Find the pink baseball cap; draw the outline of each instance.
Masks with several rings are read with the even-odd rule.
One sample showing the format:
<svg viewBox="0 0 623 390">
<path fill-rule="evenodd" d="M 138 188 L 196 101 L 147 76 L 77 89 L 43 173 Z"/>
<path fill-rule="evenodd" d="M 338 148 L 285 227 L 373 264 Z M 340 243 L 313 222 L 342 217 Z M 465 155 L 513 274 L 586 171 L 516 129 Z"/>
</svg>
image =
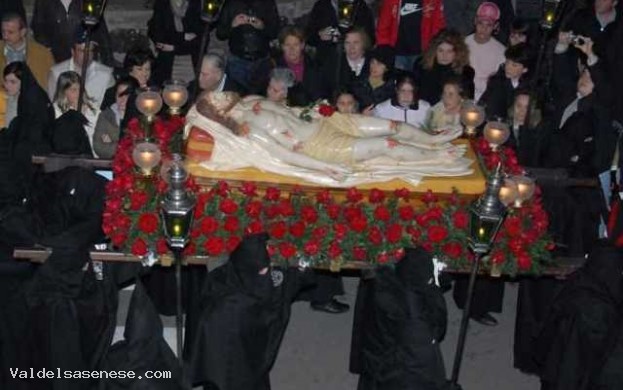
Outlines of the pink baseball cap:
<svg viewBox="0 0 623 390">
<path fill-rule="evenodd" d="M 477 19 L 485 20 L 493 22 L 497 22 L 500 18 L 501 13 L 499 7 L 495 3 L 491 2 L 482 2 L 478 8 L 476 14 Z"/>
</svg>

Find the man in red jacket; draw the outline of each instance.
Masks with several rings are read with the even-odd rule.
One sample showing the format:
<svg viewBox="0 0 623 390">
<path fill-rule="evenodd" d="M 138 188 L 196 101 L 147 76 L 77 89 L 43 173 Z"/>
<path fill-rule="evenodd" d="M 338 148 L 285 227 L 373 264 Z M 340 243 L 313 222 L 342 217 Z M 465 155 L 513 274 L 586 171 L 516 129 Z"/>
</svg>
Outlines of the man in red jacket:
<svg viewBox="0 0 623 390">
<path fill-rule="evenodd" d="M 380 8 L 376 34 L 377 45 L 388 45 L 394 47 L 396 51 L 396 68 L 411 71 L 414 63 L 417 58 L 427 47 L 430 40 L 437 32 L 445 27 L 445 23 L 442 0 L 383 0 Z"/>
</svg>

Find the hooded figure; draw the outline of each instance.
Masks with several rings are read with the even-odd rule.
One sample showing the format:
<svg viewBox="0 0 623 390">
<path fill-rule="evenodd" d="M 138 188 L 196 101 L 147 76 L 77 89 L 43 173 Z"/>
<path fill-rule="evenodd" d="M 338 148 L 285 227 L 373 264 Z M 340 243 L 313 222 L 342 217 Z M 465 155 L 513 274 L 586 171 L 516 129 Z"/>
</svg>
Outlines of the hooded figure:
<svg viewBox="0 0 623 390">
<path fill-rule="evenodd" d="M 446 388 L 445 370 L 439 344 L 444 339 L 447 323 L 447 313 L 444 299 L 441 290 L 435 285 L 432 260 L 429 254 L 422 249 L 407 248 L 405 256 L 396 266 L 395 270 L 388 268 L 379 269 L 375 278 L 361 283 L 359 288 L 355 313 L 351 351 L 351 372 L 360 373 L 358 390 L 440 390 Z"/>
<path fill-rule="evenodd" d="M 142 375 L 142 379 L 134 378 L 108 378 L 101 381 L 99 390 L 138 390 L 142 389 L 159 390 L 183 390 L 187 388 L 182 383 L 182 374 L 175 355 L 163 337 L 163 326 L 160 317 L 141 283 L 137 281 L 130 303 L 124 334 L 124 340 L 116 342 L 110 349 L 100 369 L 109 371 L 130 370 L 134 371 L 137 377 Z M 172 373 L 171 378 L 163 379 L 146 378 L 145 371 L 168 371 Z"/>
<path fill-rule="evenodd" d="M 540 376 L 544 390 L 578 390 L 591 389 L 618 336 L 621 326 L 621 305 L 623 301 L 623 251 L 608 245 L 601 244 L 592 251 L 585 266 L 574 275 L 554 301 L 551 311 L 537 340 L 538 350 L 536 357 L 541 366 Z"/>
<path fill-rule="evenodd" d="M 105 180 L 91 171 L 79 168 L 68 168 L 58 172 L 41 175 L 33 192 L 22 205 L 6 207 L 0 220 L 0 246 L 11 248 L 20 245 L 33 246 L 37 244 L 52 248 L 52 254 L 43 265 L 38 268 L 30 281 L 23 283 L 21 291 L 15 293 L 0 311 L 0 362 L 3 373 L 8 372 L 8 367 L 58 368 L 73 370 L 89 370 L 97 368 L 111 341 L 114 332 L 117 306 L 117 291 L 111 279 L 106 274 L 103 281 L 96 280 L 88 254 L 88 249 L 102 238 L 101 220 L 104 204 Z M 29 379 L 16 381 L 9 377 L 7 386 L 0 382 L 0 388 L 20 389 L 85 389 L 89 382 L 74 379 L 34 380 Z"/>
<path fill-rule="evenodd" d="M 193 342 L 186 345 L 186 353 L 189 360 L 189 373 L 193 385 L 203 384 L 205 389 L 216 390 L 270 390 L 269 373 L 275 361 L 290 315 L 290 306 L 302 283 L 298 269 L 284 270 L 270 267 L 270 258 L 266 247 L 268 239 L 266 233 L 246 236 L 230 256 L 229 262 L 208 274 L 204 290 L 202 310 Z"/>
</svg>

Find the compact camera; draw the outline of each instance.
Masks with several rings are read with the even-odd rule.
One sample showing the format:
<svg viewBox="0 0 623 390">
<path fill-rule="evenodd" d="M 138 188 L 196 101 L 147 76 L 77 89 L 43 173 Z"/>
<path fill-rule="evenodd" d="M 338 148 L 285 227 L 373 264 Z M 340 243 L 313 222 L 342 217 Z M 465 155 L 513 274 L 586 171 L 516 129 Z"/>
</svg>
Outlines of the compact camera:
<svg viewBox="0 0 623 390">
<path fill-rule="evenodd" d="M 580 46 L 585 44 L 585 42 L 584 38 L 574 34 L 571 34 L 570 38 L 573 45 L 580 45 Z"/>
</svg>

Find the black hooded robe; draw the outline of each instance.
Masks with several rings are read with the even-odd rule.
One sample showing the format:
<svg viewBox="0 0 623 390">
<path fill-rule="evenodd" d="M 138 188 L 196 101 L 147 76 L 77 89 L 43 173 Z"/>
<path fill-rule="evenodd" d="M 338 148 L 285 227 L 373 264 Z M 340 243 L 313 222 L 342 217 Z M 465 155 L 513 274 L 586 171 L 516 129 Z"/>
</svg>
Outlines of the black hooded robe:
<svg viewBox="0 0 623 390">
<path fill-rule="evenodd" d="M 440 390 L 446 388 L 445 370 L 439 344 L 445 335 L 447 324 L 447 311 L 442 292 L 434 283 L 433 268 L 430 254 L 421 249 L 408 248 L 404 258 L 397 264 L 396 269 L 382 268 L 378 270 L 375 278 L 360 282 L 355 311 L 351 352 L 351 372 L 360 374 L 358 390 Z"/>
<path fill-rule="evenodd" d="M 193 385 L 203 384 L 205 390 L 270 390 L 269 373 L 276 359 L 290 316 L 291 304 L 306 278 L 301 278 L 297 269 L 270 268 L 270 260 L 266 247 L 268 236 L 263 233 L 246 237 L 231 255 L 229 262 L 208 274 L 204 291 L 203 309 L 199 318 L 196 334 L 187 354 L 189 362 L 189 374 Z"/>
</svg>

